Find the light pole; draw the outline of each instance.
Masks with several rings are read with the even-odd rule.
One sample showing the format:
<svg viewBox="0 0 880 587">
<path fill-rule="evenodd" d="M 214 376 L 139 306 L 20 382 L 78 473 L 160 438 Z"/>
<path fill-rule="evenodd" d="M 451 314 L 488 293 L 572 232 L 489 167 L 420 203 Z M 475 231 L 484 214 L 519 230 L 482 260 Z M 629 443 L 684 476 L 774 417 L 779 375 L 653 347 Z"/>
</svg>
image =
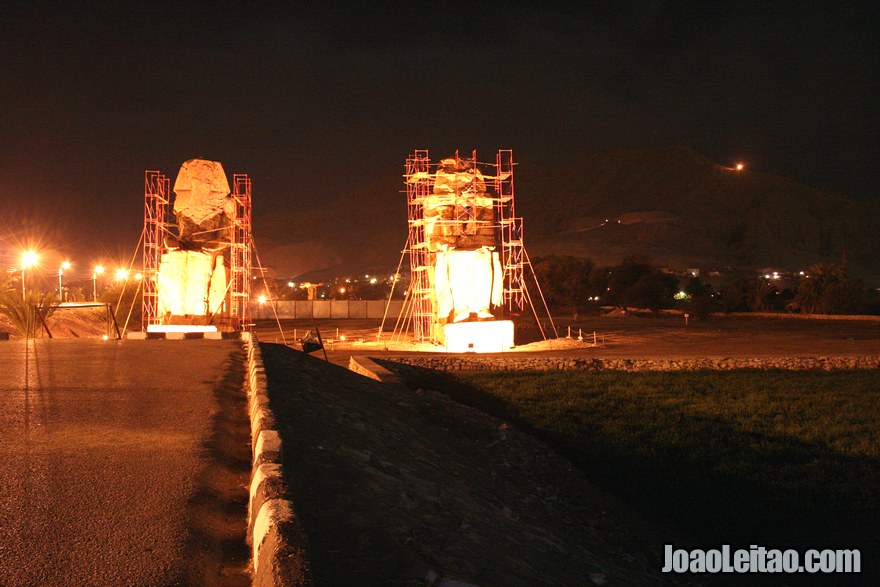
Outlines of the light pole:
<svg viewBox="0 0 880 587">
<path fill-rule="evenodd" d="M 22 291 L 23 301 L 26 301 L 26 284 L 25 280 L 26 278 L 25 273 L 27 269 L 37 264 L 38 260 L 38 255 L 32 250 L 28 250 L 22 254 L 22 264 L 21 271 Z"/>
<path fill-rule="evenodd" d="M 71 265 L 70 261 L 63 261 L 58 270 L 59 290 L 59 301 L 63 303 L 63 283 L 62 279 L 63 277 L 63 273 L 65 269 L 70 269 Z"/>
<path fill-rule="evenodd" d="M 97 276 L 105 271 L 103 265 L 95 265 L 93 273 L 93 301 L 97 303 Z"/>
</svg>

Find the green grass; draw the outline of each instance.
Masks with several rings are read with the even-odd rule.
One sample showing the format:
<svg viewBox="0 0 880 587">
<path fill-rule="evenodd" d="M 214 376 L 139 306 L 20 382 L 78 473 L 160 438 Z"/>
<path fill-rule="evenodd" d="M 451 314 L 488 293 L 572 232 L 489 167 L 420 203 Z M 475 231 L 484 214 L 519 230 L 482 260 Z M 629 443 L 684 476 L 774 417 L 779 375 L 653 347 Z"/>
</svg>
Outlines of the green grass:
<svg viewBox="0 0 880 587">
<path fill-rule="evenodd" d="M 400 373 L 413 385 L 441 390 L 462 402 L 512 422 L 540 438 L 583 470 L 591 481 L 626 500 L 642 514 L 696 542 L 696 548 L 725 543 L 761 544 L 770 547 L 863 548 L 863 565 L 878 566 L 880 529 L 880 371 L 820 372 L 759 371 L 650 373 L 595 372 L 547 372 L 444 374 L 406 368 Z"/>
</svg>

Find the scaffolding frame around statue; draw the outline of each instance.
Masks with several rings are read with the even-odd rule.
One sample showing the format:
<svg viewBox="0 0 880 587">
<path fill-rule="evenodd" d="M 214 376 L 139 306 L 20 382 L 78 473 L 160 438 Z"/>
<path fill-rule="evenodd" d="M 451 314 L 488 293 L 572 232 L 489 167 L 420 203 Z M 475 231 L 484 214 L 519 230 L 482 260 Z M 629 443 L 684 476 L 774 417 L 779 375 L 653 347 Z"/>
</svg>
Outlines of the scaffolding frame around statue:
<svg viewBox="0 0 880 587">
<path fill-rule="evenodd" d="M 410 258 L 410 285 L 406 293 L 402 312 L 397 321 L 392 338 L 398 340 L 412 328 L 413 343 L 432 343 L 438 340 L 433 328 L 437 316 L 430 275 L 434 255 L 429 250 L 424 209 L 425 200 L 432 196 L 437 170 L 440 164 L 432 164 L 427 150 L 416 150 L 406 158 L 405 169 L 408 235 L 403 254 Z M 455 163 L 457 167 L 465 166 L 486 180 L 486 193 L 482 195 L 491 201 L 493 209 L 493 219 L 491 227 L 494 231 L 503 273 L 503 302 L 501 306 L 504 315 L 509 318 L 522 315 L 527 303 L 534 309 L 526 286 L 525 273 L 529 263 L 523 244 L 523 219 L 517 216 L 515 208 L 514 162 L 512 150 L 502 149 L 497 152 L 494 163 L 480 163 L 474 150 L 469 158 L 462 158 L 456 150 Z M 474 225 L 481 222 L 474 216 L 475 210 L 461 205 L 453 219 L 443 220 L 444 225 L 451 225 L 454 231 L 463 232 L 467 225 Z"/>
<path fill-rule="evenodd" d="M 230 280 L 222 308 L 217 308 L 205 317 L 207 321 L 216 320 L 229 331 L 246 330 L 251 326 L 250 298 L 252 281 L 252 182 L 248 174 L 233 174 L 232 196 L 234 203 L 234 212 L 232 227 L 232 240 L 230 244 Z M 170 179 L 159 170 L 146 170 L 144 184 L 144 214 L 143 265 L 142 330 L 147 331 L 150 325 L 163 325 L 163 317 L 159 315 L 159 300 L 158 275 L 162 254 L 167 251 L 164 241 L 166 235 L 172 234 L 169 228 L 171 197 Z"/>
</svg>

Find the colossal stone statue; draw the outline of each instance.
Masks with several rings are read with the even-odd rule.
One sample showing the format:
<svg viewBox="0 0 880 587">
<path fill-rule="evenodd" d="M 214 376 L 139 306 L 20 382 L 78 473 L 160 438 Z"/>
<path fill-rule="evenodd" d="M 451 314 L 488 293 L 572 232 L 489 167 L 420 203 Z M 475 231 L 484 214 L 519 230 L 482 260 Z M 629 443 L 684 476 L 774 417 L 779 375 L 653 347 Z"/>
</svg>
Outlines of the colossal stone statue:
<svg viewBox="0 0 880 587">
<path fill-rule="evenodd" d="M 174 185 L 175 197 L 173 211 L 177 219 L 178 235 L 167 235 L 165 243 L 169 250 L 161 256 L 158 279 L 159 312 L 169 324 L 191 322 L 194 317 L 210 317 L 221 309 L 229 285 L 224 254 L 232 239 L 232 222 L 234 214 L 234 204 L 222 165 L 218 162 L 199 159 L 191 159 L 183 163 Z"/>
<path fill-rule="evenodd" d="M 490 307 L 500 305 L 503 291 L 501 266 L 496 246 L 496 225 L 492 198 L 487 195 L 485 181 L 479 170 L 465 160 L 450 158 L 441 160 L 434 178 L 432 194 L 425 198 L 423 209 L 428 250 L 435 256 L 432 277 L 438 317 L 441 324 L 471 320 L 485 320 L 494 318 Z"/>
</svg>

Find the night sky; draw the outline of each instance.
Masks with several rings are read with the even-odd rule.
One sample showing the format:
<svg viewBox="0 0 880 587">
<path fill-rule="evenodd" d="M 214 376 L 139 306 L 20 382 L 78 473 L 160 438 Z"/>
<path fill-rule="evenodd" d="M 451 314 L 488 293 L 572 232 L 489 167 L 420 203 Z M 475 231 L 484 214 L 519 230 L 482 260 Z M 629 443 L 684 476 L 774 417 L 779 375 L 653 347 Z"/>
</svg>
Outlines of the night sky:
<svg viewBox="0 0 880 587">
<path fill-rule="evenodd" d="M 3 10 L 0 40 L 0 200 L 3 206 L 0 261 L 10 261 L 10 246 L 37 239 L 43 247 L 82 256 L 131 255 L 141 229 L 144 169 L 161 169 L 173 179 L 182 161 L 196 156 L 222 161 L 228 174 L 247 171 L 255 182 L 255 215 L 289 214 L 384 174 L 402 172 L 403 160 L 415 148 L 429 148 L 437 158 L 458 147 L 490 154 L 499 148 L 513 148 L 517 159 L 547 165 L 571 161 L 596 148 L 685 144 L 722 164 L 744 159 L 753 168 L 864 199 L 878 199 L 880 51 L 876 2 L 687 3 L 683 2 L 592 3 L 575 11 L 445 2 L 379 10 L 367 3 L 316 4 L 253 2 L 236 9 L 149 4 L 137 9 L 36 4 Z"/>
</svg>

